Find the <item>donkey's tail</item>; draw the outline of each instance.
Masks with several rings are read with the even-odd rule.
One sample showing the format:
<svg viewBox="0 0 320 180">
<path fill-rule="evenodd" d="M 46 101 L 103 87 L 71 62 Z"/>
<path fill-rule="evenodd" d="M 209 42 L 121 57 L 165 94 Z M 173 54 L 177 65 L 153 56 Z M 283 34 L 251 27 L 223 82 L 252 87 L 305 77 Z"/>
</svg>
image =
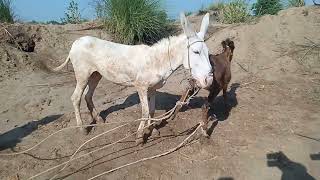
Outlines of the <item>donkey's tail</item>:
<svg viewBox="0 0 320 180">
<path fill-rule="evenodd" d="M 67 64 L 70 60 L 70 57 L 69 54 L 64 63 L 57 67 L 52 69 L 55 73 L 56 72 L 62 70 Z"/>
</svg>

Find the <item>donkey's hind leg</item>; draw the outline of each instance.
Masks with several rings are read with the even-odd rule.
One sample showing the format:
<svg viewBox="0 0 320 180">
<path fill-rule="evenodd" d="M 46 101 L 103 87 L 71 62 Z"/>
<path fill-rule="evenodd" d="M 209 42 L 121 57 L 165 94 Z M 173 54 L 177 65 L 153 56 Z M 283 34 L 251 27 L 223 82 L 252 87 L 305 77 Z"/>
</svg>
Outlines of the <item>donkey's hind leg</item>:
<svg viewBox="0 0 320 180">
<path fill-rule="evenodd" d="M 227 96 L 227 92 L 228 84 L 225 84 L 223 88 L 223 95 L 225 108 L 226 109 L 230 108 L 229 107 Z"/>
<path fill-rule="evenodd" d="M 75 110 L 75 114 L 77 122 L 77 126 L 82 126 L 83 123 L 81 117 L 80 110 L 81 98 L 88 81 L 90 74 L 90 72 L 77 72 L 76 68 L 75 70 L 75 75 L 77 83 L 74 92 L 71 97 L 71 100 Z M 84 134 L 85 133 L 84 128 L 81 128 L 81 130 Z"/>
<path fill-rule="evenodd" d="M 96 123 L 97 120 L 102 120 L 102 119 L 99 115 L 94 105 L 92 98 L 95 90 L 98 84 L 102 77 L 100 73 L 99 72 L 96 72 L 92 73 L 89 79 L 87 85 L 88 83 L 88 90 L 85 96 L 85 98 L 87 105 L 89 111 L 92 119 L 92 123 Z"/>
</svg>

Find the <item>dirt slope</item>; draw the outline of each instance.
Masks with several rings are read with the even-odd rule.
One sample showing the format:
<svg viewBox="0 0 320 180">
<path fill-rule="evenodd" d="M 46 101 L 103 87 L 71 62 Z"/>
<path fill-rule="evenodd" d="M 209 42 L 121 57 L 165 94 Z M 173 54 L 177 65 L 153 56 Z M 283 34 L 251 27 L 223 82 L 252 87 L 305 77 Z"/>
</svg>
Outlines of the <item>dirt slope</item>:
<svg viewBox="0 0 320 180">
<path fill-rule="evenodd" d="M 319 49 L 315 48 L 309 49 L 313 42 L 320 43 L 320 9 L 315 7 L 303 7 L 281 11 L 278 16 L 264 16 L 255 23 L 236 25 L 221 25 L 212 23 L 209 30 L 211 38 L 206 42 L 212 54 L 221 51 L 220 42 L 226 38 L 233 38 L 236 46 L 232 68 L 233 75 L 229 90 L 229 103 L 232 107 L 229 113 L 225 114 L 222 98 L 217 97 L 213 112 L 220 122 L 212 124 L 210 139 L 196 138 L 192 143 L 176 152 L 164 157 L 135 165 L 112 173 L 99 179 L 233 179 L 241 180 L 308 179 L 320 179 L 320 142 L 320 112 L 320 66 Z M 23 150 L 39 141 L 48 135 L 64 127 L 75 125 L 75 120 L 71 103 L 69 99 L 74 89 L 75 83 L 74 77 L 70 69 L 60 73 L 48 73 L 39 66 L 43 63 L 55 66 L 61 63 L 66 56 L 72 42 L 77 38 L 84 35 L 91 35 L 110 40 L 110 36 L 101 30 L 73 31 L 90 26 L 86 25 L 49 26 L 26 25 L 17 25 L 29 33 L 42 38 L 36 42 L 35 52 L 30 53 L 22 52 L 2 42 L 0 47 L 2 59 L 0 89 L 0 153 Z M 189 107 L 179 114 L 177 118 L 160 129 L 161 138 L 151 138 L 144 147 L 135 147 L 134 137 L 75 162 L 60 174 L 59 178 L 74 179 L 87 179 L 102 172 L 133 161 L 161 153 L 179 144 L 199 121 L 202 102 L 201 97 L 194 98 Z M 12 157 L 0 157 L 0 179 L 25 179 L 29 177 L 67 160 L 77 147 L 86 140 L 116 125 L 99 127 L 88 136 L 81 135 L 73 129 L 58 134 L 42 145 L 26 154 Z M 94 102 L 108 122 L 120 122 L 139 118 L 141 113 L 138 97 L 133 88 L 125 88 L 104 80 L 99 84 L 94 97 Z M 178 85 L 185 75 L 184 70 L 178 70 L 169 80 L 165 87 L 161 89 L 156 98 L 156 113 L 160 114 L 173 107 L 182 90 Z M 105 145 L 132 133 L 137 129 L 137 123 L 111 134 L 106 135 L 87 145 L 82 154 Z M 271 153 L 282 158 L 277 162 L 267 163 L 267 156 Z M 83 116 L 88 124 L 90 120 L 85 104 L 82 103 Z M 48 173 L 38 179 L 50 178 L 54 173 Z M 193 22 L 199 24 L 200 17 L 194 17 Z M 33 62 L 14 66 L 12 63 Z M 207 92 L 203 91 L 197 96 L 206 96 Z M 274 154 L 282 150 L 284 155 Z"/>
</svg>

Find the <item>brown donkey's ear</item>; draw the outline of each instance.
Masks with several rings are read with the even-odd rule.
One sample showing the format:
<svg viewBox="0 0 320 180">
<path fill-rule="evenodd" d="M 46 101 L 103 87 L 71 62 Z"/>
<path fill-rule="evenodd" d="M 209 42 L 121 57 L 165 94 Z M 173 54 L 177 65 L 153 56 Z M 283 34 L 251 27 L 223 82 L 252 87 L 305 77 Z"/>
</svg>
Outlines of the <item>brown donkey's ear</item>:
<svg viewBox="0 0 320 180">
<path fill-rule="evenodd" d="M 233 41 L 231 41 L 230 40 L 229 45 L 231 52 L 229 59 L 230 63 L 231 62 L 233 58 L 233 54 L 234 52 L 235 46 Z"/>
<path fill-rule="evenodd" d="M 235 49 L 234 42 L 228 38 L 225 40 L 225 44 L 230 47 L 231 51 L 233 51 Z"/>
<path fill-rule="evenodd" d="M 225 50 L 227 46 L 227 42 L 226 41 L 222 41 L 221 44 L 224 50 Z"/>
<path fill-rule="evenodd" d="M 234 43 L 235 42 L 231 41 L 228 43 L 228 45 L 231 49 L 232 53 L 234 51 L 235 47 Z"/>
</svg>

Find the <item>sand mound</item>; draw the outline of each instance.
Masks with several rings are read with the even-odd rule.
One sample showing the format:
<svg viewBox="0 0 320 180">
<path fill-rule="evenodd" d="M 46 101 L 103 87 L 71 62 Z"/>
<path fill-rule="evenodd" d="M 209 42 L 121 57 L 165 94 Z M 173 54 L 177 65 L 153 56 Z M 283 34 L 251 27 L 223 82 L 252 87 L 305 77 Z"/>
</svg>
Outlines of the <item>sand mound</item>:
<svg viewBox="0 0 320 180">
<path fill-rule="evenodd" d="M 235 41 L 236 45 L 234 69 L 235 73 L 246 74 L 242 71 L 247 71 L 254 74 L 259 74 L 269 79 L 276 79 L 284 73 L 294 73 L 302 67 L 307 71 L 320 73 L 319 47 L 310 49 L 314 43 L 320 44 L 320 39 L 318 36 L 320 33 L 320 8 L 315 6 L 310 7 L 294 8 L 286 10 L 280 11 L 278 16 L 268 15 L 264 16 L 254 23 L 250 24 L 227 25 L 215 24 L 213 18 L 209 30 L 209 35 L 211 38 L 206 42 L 212 53 L 218 53 L 221 49 L 220 42 L 226 38 L 231 38 Z M 36 25 L 24 24 L 4 25 L 20 44 L 21 34 L 25 46 L 30 39 L 35 42 L 35 47 L 26 47 L 26 51 L 30 50 L 35 52 L 28 52 L 20 51 L 10 37 L 2 30 L 0 35 L 5 37 L 0 42 L 1 62 L 1 72 L 0 76 L 5 77 L 11 76 L 15 72 L 23 70 L 36 70 L 41 69 L 43 62 L 51 66 L 58 65 L 66 56 L 73 41 L 79 37 L 86 35 L 90 35 L 105 39 L 111 39 L 109 35 L 103 30 L 96 29 L 92 30 L 82 30 L 92 24 L 87 23 L 79 25 Z M 196 27 L 200 26 L 202 16 L 191 16 L 190 20 Z"/>
<path fill-rule="evenodd" d="M 212 37 L 206 42 L 213 53 L 218 53 L 221 49 L 220 42 L 226 38 L 230 38 L 235 41 L 236 49 L 234 53 L 235 64 L 233 62 L 233 71 L 235 75 L 246 75 L 246 71 L 263 77 L 269 80 L 281 80 L 282 76 L 295 73 L 300 70 L 320 73 L 319 47 L 310 49 L 314 43 L 320 44 L 320 40 L 319 36 L 320 32 L 320 7 L 291 8 L 287 10 L 280 11 L 278 15 L 267 15 L 260 18 L 256 23 L 248 24 L 230 25 L 212 34 Z M 210 26 L 215 29 L 215 23 Z"/>
<path fill-rule="evenodd" d="M 220 42 L 226 38 L 232 38 L 236 45 L 232 67 L 232 79 L 228 93 L 228 103 L 231 109 L 225 109 L 223 98 L 218 95 L 210 112 L 216 114 L 218 121 L 212 123 L 210 129 L 211 137 L 203 139 L 196 137 L 189 145 L 170 155 L 125 168 L 102 177 L 102 179 L 238 179 L 252 180 L 261 179 L 265 180 L 292 177 L 299 179 L 320 179 L 319 165 L 309 157 L 318 156 L 320 145 L 316 139 L 319 135 L 320 76 L 319 71 L 319 48 L 311 44 L 319 44 L 320 22 L 320 9 L 316 7 L 302 7 L 282 11 L 276 16 L 264 16 L 254 23 L 233 25 L 210 24 L 208 46 L 213 54 L 221 51 Z M 0 132 L 0 153 L 24 150 L 59 129 L 75 125 L 74 111 L 70 98 L 75 86 L 74 72 L 43 73 L 41 62 L 55 67 L 65 60 L 72 42 L 80 36 L 91 35 L 105 39 L 111 38 L 104 30 L 78 30 L 88 27 L 88 24 L 74 25 L 40 25 L 14 24 L 14 28 L 19 29 L 35 41 L 34 53 L 18 50 L 15 45 L 7 41 L 1 42 L 0 49 L 0 71 L 3 79 L 0 83 L 0 117 L 1 121 Z M 112 168 L 143 158 L 162 153 L 182 142 L 201 119 L 202 96 L 207 96 L 207 91 L 200 91 L 197 98 L 192 99 L 186 110 L 179 113 L 175 120 L 170 122 L 160 129 L 161 137 L 151 137 L 144 147 L 136 147 L 134 137 L 74 162 L 60 174 L 59 179 L 87 179 Z M 69 129 L 56 135 L 38 147 L 27 153 L 19 156 L 0 157 L 0 179 L 17 178 L 26 179 L 33 175 L 66 161 L 80 144 L 86 140 L 117 125 L 106 122 L 105 127 L 99 127 L 88 136 L 81 135 L 78 131 Z M 102 79 L 95 92 L 93 100 L 98 110 L 107 122 L 122 122 L 141 118 L 141 109 L 135 88 L 123 87 Z M 173 107 L 181 94 L 180 80 L 186 77 L 179 69 L 169 78 L 167 83 L 156 95 L 156 116 Z M 82 154 L 109 144 L 136 131 L 139 123 L 100 137 L 83 147 L 80 153 Z M 289 162 L 284 169 L 278 164 L 270 164 L 266 157 L 281 153 Z M 89 124 L 91 120 L 84 100 L 81 107 L 82 116 L 85 124 Z M 194 16 L 190 20 L 199 27 L 202 16 Z M 57 171 L 44 174 L 40 179 L 50 179 Z"/>
<path fill-rule="evenodd" d="M 110 37 L 104 30 L 98 29 L 92 29 L 89 27 L 97 25 L 95 24 L 85 23 L 80 25 L 44 25 L 22 24 L 1 24 L 0 38 L 1 36 L 0 45 L 0 81 L 14 75 L 19 71 L 30 71 L 45 70 L 45 65 L 52 66 L 58 65 L 66 56 L 70 48 L 73 41 L 82 36 L 89 35 L 105 39 L 110 39 Z"/>
</svg>

